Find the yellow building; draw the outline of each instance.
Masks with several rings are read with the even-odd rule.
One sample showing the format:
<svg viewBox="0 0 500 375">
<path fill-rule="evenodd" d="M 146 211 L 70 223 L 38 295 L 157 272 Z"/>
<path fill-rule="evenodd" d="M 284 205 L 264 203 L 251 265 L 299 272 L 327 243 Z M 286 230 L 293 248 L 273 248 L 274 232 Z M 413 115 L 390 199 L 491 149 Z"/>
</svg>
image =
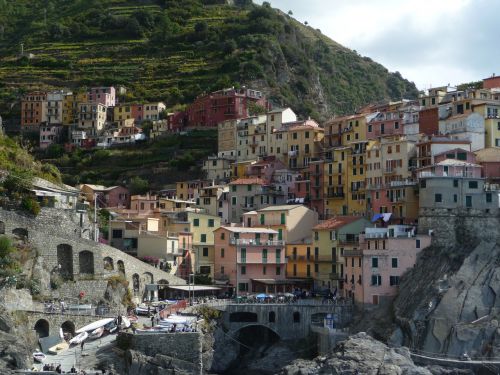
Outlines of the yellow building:
<svg viewBox="0 0 500 375">
<path fill-rule="evenodd" d="M 312 281 L 314 266 L 314 260 L 312 256 L 312 241 L 310 237 L 302 242 L 298 243 L 286 243 L 286 255 L 288 259 L 286 270 L 287 279 L 310 279 L 312 285 Z"/>
<path fill-rule="evenodd" d="M 255 161 L 253 160 L 250 160 L 246 161 L 239 161 L 231 163 L 231 179 L 234 180 L 242 178 L 246 178 L 246 174 L 247 168 L 250 165 Z"/>
<path fill-rule="evenodd" d="M 222 156 L 236 156 L 236 125 L 238 121 L 233 119 L 224 121 L 218 124 L 218 153 Z"/>
<path fill-rule="evenodd" d="M 79 110 L 78 103 L 88 102 L 88 93 L 69 93 L 63 97 L 63 103 L 62 124 L 67 126 L 76 124 L 78 121 L 78 112 Z"/>
<path fill-rule="evenodd" d="M 123 126 L 123 121 L 129 119 L 133 119 L 132 112 L 132 106 L 129 104 L 125 104 L 123 105 L 118 105 L 113 108 L 113 121 L 118 124 L 119 128 Z"/>
<path fill-rule="evenodd" d="M 221 221 L 220 217 L 194 212 L 187 212 L 187 220 L 190 225 L 190 231 L 193 235 L 192 250 L 192 254 L 191 259 L 193 259 L 195 272 L 200 274 L 210 276 L 213 280 L 214 276 L 214 264 L 215 260 L 214 247 L 214 235 L 213 231 L 219 228 L 221 224 Z"/>
<path fill-rule="evenodd" d="M 477 104 L 473 107 L 473 111 L 480 114 L 484 117 L 485 121 L 485 148 L 496 147 L 500 147 L 500 103 L 496 104 L 489 102 L 491 103 L 485 103 Z"/>
<path fill-rule="evenodd" d="M 288 164 L 291 169 L 301 169 L 307 167 L 311 159 L 319 157 L 322 150 L 321 145 L 324 136 L 324 132 L 315 121 L 311 120 L 301 121 L 302 122 L 292 123 L 287 125 L 288 133 Z"/>
<path fill-rule="evenodd" d="M 359 234 L 363 232 L 365 228 L 372 225 L 367 219 L 357 216 L 338 216 L 338 217 L 326 220 L 313 228 L 313 253 L 312 255 L 314 263 L 313 275 L 315 288 L 317 290 L 333 289 L 337 288 L 342 296 L 344 280 L 344 268 L 345 260 L 343 256 L 344 250 L 357 250 L 359 247 Z"/>
<path fill-rule="evenodd" d="M 325 208 L 325 213 L 327 218 L 337 215 L 348 215 L 348 198 L 347 171 L 348 161 L 351 154 L 351 147 L 337 147 L 329 151 L 331 156 L 324 164 L 324 186 Z"/>
<path fill-rule="evenodd" d="M 366 193 L 365 188 L 366 166 L 366 149 L 367 141 L 360 141 L 356 142 L 351 142 L 350 147 L 350 154 L 347 158 L 347 166 L 346 185 L 348 189 L 347 200 L 347 204 L 348 208 L 347 213 L 349 215 L 362 215 L 366 213 Z"/>
</svg>

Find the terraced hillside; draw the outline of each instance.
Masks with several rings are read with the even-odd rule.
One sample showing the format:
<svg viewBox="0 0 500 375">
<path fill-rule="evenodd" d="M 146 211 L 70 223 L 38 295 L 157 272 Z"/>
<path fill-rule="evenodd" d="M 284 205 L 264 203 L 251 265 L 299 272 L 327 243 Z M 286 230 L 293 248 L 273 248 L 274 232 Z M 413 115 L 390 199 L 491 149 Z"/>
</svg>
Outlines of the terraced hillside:
<svg viewBox="0 0 500 375">
<path fill-rule="evenodd" d="M 290 105 L 303 116 L 310 115 L 321 120 L 334 113 L 344 113 L 375 100 L 416 96 L 416 87 L 396 73 L 390 73 L 382 66 L 332 41 L 313 28 L 302 25 L 286 14 L 267 6 L 256 6 L 245 0 L 235 0 L 236 5 L 227 5 L 224 0 L 0 0 L 0 112 L 5 117 L 15 117 L 19 114 L 16 104 L 21 94 L 30 89 L 64 87 L 71 89 L 98 84 L 124 84 L 128 89 L 125 100 L 164 100 L 170 108 L 188 103 L 200 92 L 235 85 L 251 85 L 265 91 L 279 105 Z M 25 55 L 20 57 L 21 47 Z"/>
</svg>

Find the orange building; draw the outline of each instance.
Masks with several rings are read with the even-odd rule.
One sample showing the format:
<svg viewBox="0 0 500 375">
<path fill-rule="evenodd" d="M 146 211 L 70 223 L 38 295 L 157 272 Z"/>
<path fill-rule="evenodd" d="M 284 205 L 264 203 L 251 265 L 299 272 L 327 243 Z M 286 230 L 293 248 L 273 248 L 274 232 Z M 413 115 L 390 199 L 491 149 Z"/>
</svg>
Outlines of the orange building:
<svg viewBox="0 0 500 375">
<path fill-rule="evenodd" d="M 21 103 L 21 128 L 39 127 L 45 117 L 43 112 L 44 110 L 43 102 L 47 101 L 47 93 L 39 91 L 34 91 L 23 96 Z"/>
</svg>

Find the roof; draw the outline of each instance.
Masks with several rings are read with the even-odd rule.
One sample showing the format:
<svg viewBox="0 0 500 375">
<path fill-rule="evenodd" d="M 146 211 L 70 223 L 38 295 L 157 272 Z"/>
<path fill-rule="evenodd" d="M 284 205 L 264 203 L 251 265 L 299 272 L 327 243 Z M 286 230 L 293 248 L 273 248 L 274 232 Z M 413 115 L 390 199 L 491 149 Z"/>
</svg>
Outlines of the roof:
<svg viewBox="0 0 500 375">
<path fill-rule="evenodd" d="M 80 186 L 87 186 L 91 189 L 95 191 L 108 191 L 112 190 L 116 188 L 120 188 L 120 186 L 113 186 L 107 187 L 102 185 L 88 184 L 83 184 Z"/>
<path fill-rule="evenodd" d="M 224 229 L 234 233 L 257 233 L 274 234 L 278 234 L 278 232 L 274 230 L 265 228 L 261 228 L 241 227 L 233 227 L 225 226 L 217 229 L 217 230 Z"/>
<path fill-rule="evenodd" d="M 77 189 L 68 185 L 63 184 L 59 185 L 57 185 L 47 180 L 38 177 L 34 177 L 32 183 L 33 186 L 39 188 L 48 190 L 59 193 L 66 194 L 74 194 L 78 195 L 79 193 L 79 189 Z"/>
<path fill-rule="evenodd" d="M 356 216 L 339 216 L 334 218 L 326 220 L 312 228 L 315 230 L 328 230 L 340 228 L 346 225 L 354 222 L 361 219 L 364 219 L 364 217 Z"/>
<path fill-rule="evenodd" d="M 278 205 L 274 206 L 271 206 L 258 210 L 258 212 L 267 211 L 289 211 L 295 209 L 295 208 L 304 207 L 303 205 Z"/>
<path fill-rule="evenodd" d="M 475 152 L 477 162 L 500 162 L 500 149 L 498 148 L 492 147 L 490 148 L 486 148 Z"/>
<path fill-rule="evenodd" d="M 270 114 L 275 113 L 279 113 L 283 112 L 288 109 L 292 109 L 289 107 L 285 107 L 287 108 L 278 108 L 271 110 L 266 113 Z"/>
<path fill-rule="evenodd" d="M 437 164 L 437 165 L 450 166 L 463 166 L 480 167 L 480 165 L 463 161 L 458 160 L 454 159 L 446 159 L 438 163 Z"/>
<path fill-rule="evenodd" d="M 236 180 L 229 183 L 229 185 L 265 185 L 265 181 L 259 178 L 240 178 Z"/>
</svg>

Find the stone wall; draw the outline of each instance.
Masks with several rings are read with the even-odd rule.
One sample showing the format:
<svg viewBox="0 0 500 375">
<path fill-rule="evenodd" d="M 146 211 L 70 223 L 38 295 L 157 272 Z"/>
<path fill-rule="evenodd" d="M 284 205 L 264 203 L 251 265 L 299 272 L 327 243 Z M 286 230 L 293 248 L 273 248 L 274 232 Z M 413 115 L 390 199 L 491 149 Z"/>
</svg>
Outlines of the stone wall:
<svg viewBox="0 0 500 375">
<path fill-rule="evenodd" d="M 135 293 L 139 298 L 143 296 L 146 284 L 160 282 L 175 285 L 185 285 L 185 281 L 139 260 L 115 248 L 95 242 L 79 236 L 88 232 L 85 228 L 85 223 L 88 224 L 88 219 L 83 216 L 84 228 L 81 232 L 79 214 L 70 210 L 42 209 L 40 215 L 35 218 L 31 216 L 0 209 L 0 221 L 3 225 L 5 234 L 17 236 L 30 242 L 37 250 L 39 255 L 43 260 L 43 268 L 52 274 L 58 274 L 77 283 L 66 290 L 55 291 L 66 298 L 77 298 L 80 291 L 86 291 L 88 296 L 92 296 L 95 300 L 99 300 L 99 293 L 103 293 L 100 297 L 102 298 L 107 284 L 107 277 L 122 272 L 132 290 L 133 278 L 139 279 L 138 288 Z M 104 270 L 104 258 L 107 264 L 113 265 L 111 270 Z M 87 282 L 90 277 L 92 282 Z"/>
<path fill-rule="evenodd" d="M 202 355 L 202 334 L 198 332 L 184 332 L 156 334 L 146 334 L 121 332 L 117 338 L 117 343 L 120 348 L 138 351 L 149 357 L 154 357 L 157 355 L 163 355 L 172 358 L 174 366 L 193 374 L 200 374 L 203 372 Z"/>
<path fill-rule="evenodd" d="M 36 323 L 41 320 L 46 320 L 49 324 L 49 335 L 59 335 L 59 330 L 64 322 L 72 322 L 76 330 L 95 321 L 106 317 L 104 316 L 100 317 L 84 315 L 72 314 L 49 313 L 33 312 L 21 312 L 26 315 L 27 323 L 29 329 L 34 330 Z"/>
</svg>

